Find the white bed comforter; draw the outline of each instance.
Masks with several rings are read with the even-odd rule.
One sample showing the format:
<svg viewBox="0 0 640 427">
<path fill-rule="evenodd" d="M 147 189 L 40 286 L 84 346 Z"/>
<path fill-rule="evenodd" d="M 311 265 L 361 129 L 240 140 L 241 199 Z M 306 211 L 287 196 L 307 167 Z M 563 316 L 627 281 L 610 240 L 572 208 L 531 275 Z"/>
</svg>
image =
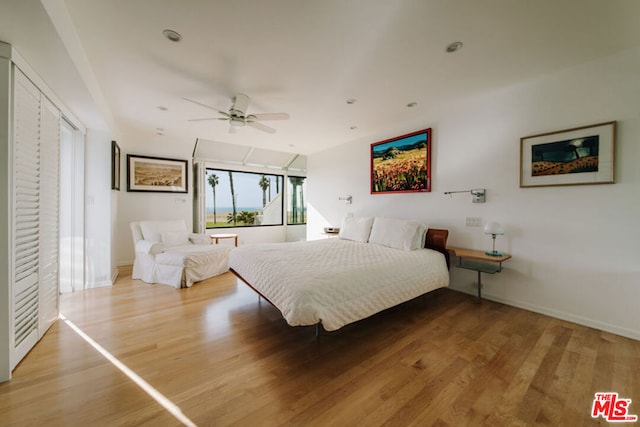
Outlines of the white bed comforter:
<svg viewBox="0 0 640 427">
<path fill-rule="evenodd" d="M 274 304 L 291 326 L 313 325 L 320 322 L 327 331 L 338 329 L 345 325 L 367 317 L 435 289 L 448 286 L 449 276 L 444 256 L 439 252 L 428 249 L 405 251 L 372 244 L 332 238 L 318 241 L 251 245 L 234 248 L 230 254 L 229 267 Z"/>
</svg>

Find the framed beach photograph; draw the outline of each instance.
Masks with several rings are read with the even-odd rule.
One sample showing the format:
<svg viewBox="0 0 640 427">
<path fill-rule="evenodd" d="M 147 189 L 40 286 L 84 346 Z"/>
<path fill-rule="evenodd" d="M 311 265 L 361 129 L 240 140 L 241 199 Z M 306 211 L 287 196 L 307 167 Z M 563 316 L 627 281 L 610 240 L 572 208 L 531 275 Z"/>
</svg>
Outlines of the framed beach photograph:
<svg viewBox="0 0 640 427">
<path fill-rule="evenodd" d="M 606 184 L 614 183 L 615 177 L 615 141 L 616 121 L 603 123 L 525 137 L 521 138 L 520 163 L 520 187 L 533 187 L 571 185 Z"/>
<path fill-rule="evenodd" d="M 120 152 L 120 148 L 116 142 L 117 141 L 112 141 L 111 146 L 111 189 L 119 191 L 120 189 L 120 158 L 121 160 Z"/>
<path fill-rule="evenodd" d="M 408 134 L 371 144 L 371 194 L 397 193 L 408 192 L 431 192 L 431 127 Z"/>
<path fill-rule="evenodd" d="M 188 193 L 188 161 L 184 160 L 134 155 L 127 155 L 127 191 L 132 192 L 152 192 L 175 193 Z"/>
</svg>

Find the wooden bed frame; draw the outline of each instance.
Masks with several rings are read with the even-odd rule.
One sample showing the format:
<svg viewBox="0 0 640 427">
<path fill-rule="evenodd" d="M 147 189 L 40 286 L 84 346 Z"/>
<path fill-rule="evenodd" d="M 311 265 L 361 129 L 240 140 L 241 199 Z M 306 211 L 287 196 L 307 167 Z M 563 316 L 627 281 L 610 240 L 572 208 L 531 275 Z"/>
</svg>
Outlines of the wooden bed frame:
<svg viewBox="0 0 640 427">
<path fill-rule="evenodd" d="M 443 254 L 445 258 L 448 270 L 450 267 L 450 255 L 446 247 L 448 236 L 448 230 L 444 229 L 434 229 L 428 228 L 425 244 L 425 248 L 435 250 Z M 239 279 L 255 292 L 257 293 L 259 297 L 264 299 L 275 308 L 279 310 L 271 301 L 255 288 L 237 272 L 230 268 L 230 271 Z M 318 322 L 315 326 L 315 332 L 316 338 L 319 338 L 321 330 L 323 330 L 321 322 Z"/>
<path fill-rule="evenodd" d="M 446 263 L 448 270 L 450 267 L 450 256 L 449 252 L 446 248 L 447 241 L 448 237 L 448 230 L 444 229 L 433 229 L 429 228 L 427 232 L 425 247 L 431 249 L 435 250 L 441 253 L 445 256 Z"/>
</svg>

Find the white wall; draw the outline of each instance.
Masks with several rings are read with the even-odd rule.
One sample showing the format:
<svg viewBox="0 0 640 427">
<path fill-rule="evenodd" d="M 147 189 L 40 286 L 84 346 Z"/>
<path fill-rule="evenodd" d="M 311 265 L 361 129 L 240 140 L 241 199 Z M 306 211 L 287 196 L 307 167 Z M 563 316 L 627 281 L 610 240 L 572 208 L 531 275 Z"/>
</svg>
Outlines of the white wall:
<svg viewBox="0 0 640 427">
<path fill-rule="evenodd" d="M 388 133 L 364 138 L 308 157 L 308 196 L 309 208 L 308 237 L 314 238 L 328 225 L 338 225 L 345 214 L 387 216 L 427 220 L 434 227 L 449 228 L 449 245 L 489 250 L 492 241 L 479 227 L 465 227 L 465 217 L 480 217 L 483 223 L 496 220 L 505 226 L 506 235 L 498 237 L 497 249 L 513 254 L 501 274 L 483 276 L 485 297 L 634 338 L 640 340 L 640 226 L 640 173 L 638 168 L 640 131 L 640 50 L 630 50 L 617 55 L 552 74 L 531 82 L 487 93 L 475 94 L 446 106 L 428 106 L 421 121 L 408 128 L 390 129 Z M 533 188 L 519 188 L 519 161 L 520 137 L 603 122 L 618 121 L 616 153 L 616 184 Z M 432 192 L 391 195 L 369 195 L 369 154 L 370 143 L 426 127 L 433 128 Z M 451 288 L 473 293 L 476 276 L 475 272 L 452 268 Z M 473 205 L 469 194 L 445 196 L 443 191 L 487 188 L 487 203 Z M 347 205 L 337 197 L 353 194 L 353 205 Z"/>
<path fill-rule="evenodd" d="M 118 229 L 118 200 L 119 200 L 117 191 L 112 190 L 110 195 L 111 205 L 110 230 L 110 237 L 111 241 L 110 250 L 110 260 L 111 282 L 114 284 L 119 274 L 117 260 L 116 246 Z"/>
<path fill-rule="evenodd" d="M 111 193 L 111 136 L 106 132 L 88 129 L 86 134 L 85 157 L 85 230 L 85 287 L 90 288 L 111 285 L 114 274 L 114 267 L 112 259 L 112 219 L 115 213 Z"/>
</svg>

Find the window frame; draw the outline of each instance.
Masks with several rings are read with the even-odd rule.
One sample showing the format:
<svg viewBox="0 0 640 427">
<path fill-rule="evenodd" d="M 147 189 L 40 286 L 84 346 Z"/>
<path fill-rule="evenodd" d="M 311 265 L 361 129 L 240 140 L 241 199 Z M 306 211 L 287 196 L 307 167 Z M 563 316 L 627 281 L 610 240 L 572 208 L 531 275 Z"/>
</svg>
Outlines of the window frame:
<svg viewBox="0 0 640 427">
<path fill-rule="evenodd" d="M 210 187 L 207 180 L 208 171 L 214 171 L 249 174 L 267 176 L 271 175 L 282 179 L 282 192 L 284 193 L 285 188 L 284 188 L 287 175 L 283 173 L 281 174 L 273 172 L 261 172 L 228 168 L 213 167 L 205 164 L 203 169 L 204 169 L 203 209 L 204 219 L 203 221 L 205 232 L 212 230 L 228 229 L 249 228 L 272 227 L 274 226 L 279 227 L 285 226 L 285 193 L 281 199 L 281 209 L 280 224 L 262 224 L 258 225 L 254 224 L 249 225 L 245 224 L 241 225 L 240 224 L 223 226 L 207 227 L 206 212 L 207 207 L 206 203 L 207 199 L 207 191 Z"/>
<path fill-rule="evenodd" d="M 305 221 L 296 223 L 289 223 L 289 218 L 288 211 L 284 212 L 287 218 L 287 226 L 293 226 L 306 225 L 308 217 L 307 212 L 306 205 L 302 208 L 304 208 L 303 213 Z M 290 178 L 300 178 L 304 179 L 304 184 L 306 188 L 307 177 L 305 176 L 294 174 L 287 174 L 287 184 L 288 188 L 291 184 L 289 183 Z M 288 207 L 288 203 L 293 203 L 287 190 L 287 209 Z M 290 193 L 293 194 L 293 191 Z"/>
</svg>

